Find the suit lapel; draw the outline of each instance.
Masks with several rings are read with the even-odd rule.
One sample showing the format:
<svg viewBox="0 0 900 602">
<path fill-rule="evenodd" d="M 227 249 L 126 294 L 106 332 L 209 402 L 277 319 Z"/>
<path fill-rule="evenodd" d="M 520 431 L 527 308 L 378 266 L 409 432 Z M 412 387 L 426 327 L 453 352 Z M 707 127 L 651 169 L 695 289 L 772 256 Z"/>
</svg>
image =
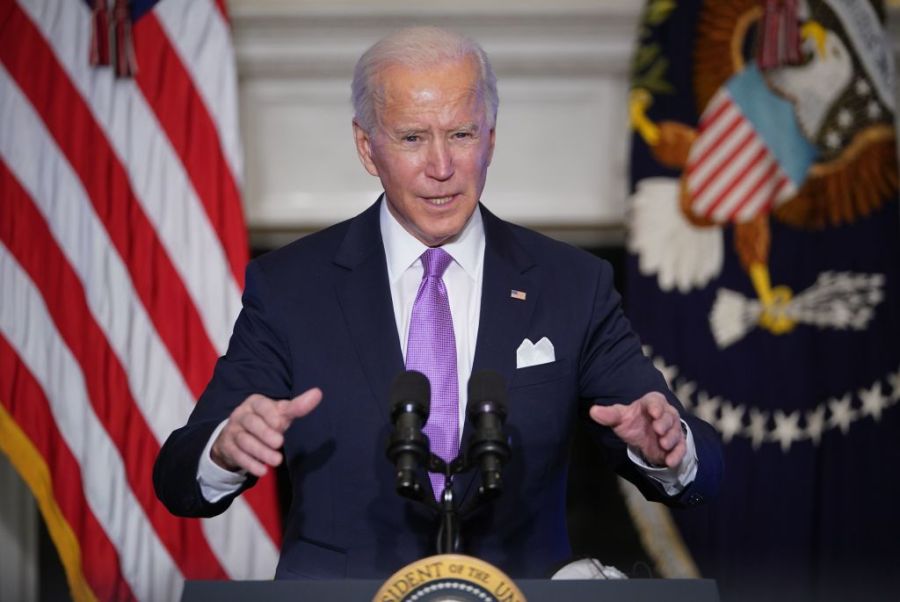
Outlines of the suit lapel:
<svg viewBox="0 0 900 602">
<path fill-rule="evenodd" d="M 347 233 L 335 257 L 335 263 L 347 271 L 346 276 L 337 286 L 336 293 L 358 357 L 371 389 L 371 397 L 377 404 L 380 415 L 389 423 L 388 395 L 392 380 L 404 367 L 394 314 L 379 220 L 380 201 L 376 203 L 351 222 Z"/>
<path fill-rule="evenodd" d="M 388 395 L 392 379 L 405 369 L 394 314 L 379 220 L 380 203 L 376 203 L 351 223 L 334 260 L 335 264 L 346 271 L 346 275 L 336 287 L 337 297 L 359 359 L 371 389 L 371 397 L 378 405 L 377 410 L 389 425 Z M 516 370 L 516 349 L 526 335 L 534 308 L 540 293 L 534 261 L 516 240 L 510 226 L 481 206 L 485 235 L 485 247 L 481 307 L 473 370 L 493 370 L 503 375 L 508 387 Z M 472 470 L 456 478 L 453 487 L 461 504 L 474 492 L 476 470 Z M 472 433 L 472 424 L 465 420 L 461 449 L 465 450 Z M 512 290 L 526 293 L 525 301 L 511 297 Z"/>
<path fill-rule="evenodd" d="M 517 241 L 510 226 L 481 206 L 485 232 L 485 253 L 479 326 L 472 373 L 482 370 L 493 370 L 502 375 L 507 385 L 511 384 L 516 368 L 516 350 L 527 334 L 532 314 L 540 293 L 538 277 L 534 261 L 528 253 Z M 453 487 L 462 500 L 472 494 L 477 470 L 472 470 L 460 476 Z M 464 428 L 461 449 L 465 450 L 472 435 L 473 426 L 467 418 Z M 513 291 L 525 292 L 525 300 L 512 297 Z"/>
</svg>

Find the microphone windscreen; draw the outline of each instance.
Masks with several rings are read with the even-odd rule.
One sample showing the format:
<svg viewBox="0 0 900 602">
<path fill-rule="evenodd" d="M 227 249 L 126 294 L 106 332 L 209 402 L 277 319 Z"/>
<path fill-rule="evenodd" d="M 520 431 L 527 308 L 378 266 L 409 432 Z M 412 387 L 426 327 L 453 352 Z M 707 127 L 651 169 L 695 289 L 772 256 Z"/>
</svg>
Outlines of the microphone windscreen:
<svg viewBox="0 0 900 602">
<path fill-rule="evenodd" d="M 487 401 L 494 402 L 500 410 L 505 411 L 506 407 L 507 395 L 506 383 L 502 375 L 497 372 L 489 370 L 482 370 L 472 374 L 468 384 L 468 402 L 470 409 L 475 404 L 479 404 Z"/>
<path fill-rule="evenodd" d="M 430 385 L 426 376 L 420 372 L 414 371 L 405 371 L 397 375 L 392 383 L 390 399 L 392 412 L 397 409 L 399 405 L 412 402 L 421 409 L 426 418 L 430 410 Z"/>
</svg>

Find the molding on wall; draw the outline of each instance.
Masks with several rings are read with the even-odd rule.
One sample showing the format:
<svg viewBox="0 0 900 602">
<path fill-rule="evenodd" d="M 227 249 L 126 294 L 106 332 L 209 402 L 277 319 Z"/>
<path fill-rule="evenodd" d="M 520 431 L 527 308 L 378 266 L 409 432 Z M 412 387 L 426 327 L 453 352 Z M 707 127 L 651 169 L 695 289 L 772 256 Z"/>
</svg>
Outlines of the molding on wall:
<svg viewBox="0 0 900 602">
<path fill-rule="evenodd" d="M 433 3 L 426 7 L 413 4 L 403 8 L 398 2 L 387 5 L 338 3 L 334 5 L 268 2 L 232 2 L 232 14 L 240 77 L 348 77 L 355 61 L 364 49 L 388 31 L 415 24 L 434 24 L 465 32 L 481 42 L 490 55 L 498 75 L 554 75 L 560 77 L 575 75 L 626 74 L 640 3 L 614 1 L 588 3 L 520 4 L 495 3 L 488 6 L 466 3 Z"/>
</svg>

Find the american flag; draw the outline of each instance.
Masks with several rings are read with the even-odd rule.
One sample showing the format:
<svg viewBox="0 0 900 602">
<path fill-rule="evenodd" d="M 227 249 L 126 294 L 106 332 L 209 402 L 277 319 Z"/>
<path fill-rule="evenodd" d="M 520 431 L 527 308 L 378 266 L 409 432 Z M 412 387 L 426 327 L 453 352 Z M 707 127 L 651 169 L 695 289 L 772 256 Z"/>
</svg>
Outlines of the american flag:
<svg viewBox="0 0 900 602">
<path fill-rule="evenodd" d="M 187 418 L 225 347 L 239 308 L 248 245 L 240 198 L 241 156 L 238 134 L 234 55 L 224 0 L 174 0 L 131 2 L 134 78 L 117 78 L 113 68 L 90 66 L 96 5 L 125 6 L 126 2 L 81 2 L 53 0 L 0 0 L 0 446 L 33 492 L 61 558 L 75 600 L 178 600 L 185 579 L 272 578 L 281 533 L 273 480 L 266 478 L 221 516 L 203 521 L 173 518 L 155 498 L 151 480 L 152 464 L 163 440 Z"/>
<path fill-rule="evenodd" d="M 815 153 L 811 146 L 801 135 L 789 103 L 770 92 L 756 67 L 752 65 L 735 76 L 713 96 L 699 119 L 697 141 L 691 146 L 685 172 L 691 212 L 698 216 L 719 224 L 748 221 L 793 197 L 802 181 Z"/>
</svg>

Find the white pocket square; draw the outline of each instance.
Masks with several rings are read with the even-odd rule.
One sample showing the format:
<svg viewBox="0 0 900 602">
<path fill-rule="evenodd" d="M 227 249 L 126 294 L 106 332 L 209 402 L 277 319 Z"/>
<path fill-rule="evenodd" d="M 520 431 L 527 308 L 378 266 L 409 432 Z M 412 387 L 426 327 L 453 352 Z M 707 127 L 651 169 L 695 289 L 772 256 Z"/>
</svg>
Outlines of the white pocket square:
<svg viewBox="0 0 900 602">
<path fill-rule="evenodd" d="M 555 352 L 553 344 L 547 337 L 542 337 L 536 344 L 527 338 L 523 340 L 517 350 L 517 369 L 554 362 L 555 360 Z"/>
</svg>

